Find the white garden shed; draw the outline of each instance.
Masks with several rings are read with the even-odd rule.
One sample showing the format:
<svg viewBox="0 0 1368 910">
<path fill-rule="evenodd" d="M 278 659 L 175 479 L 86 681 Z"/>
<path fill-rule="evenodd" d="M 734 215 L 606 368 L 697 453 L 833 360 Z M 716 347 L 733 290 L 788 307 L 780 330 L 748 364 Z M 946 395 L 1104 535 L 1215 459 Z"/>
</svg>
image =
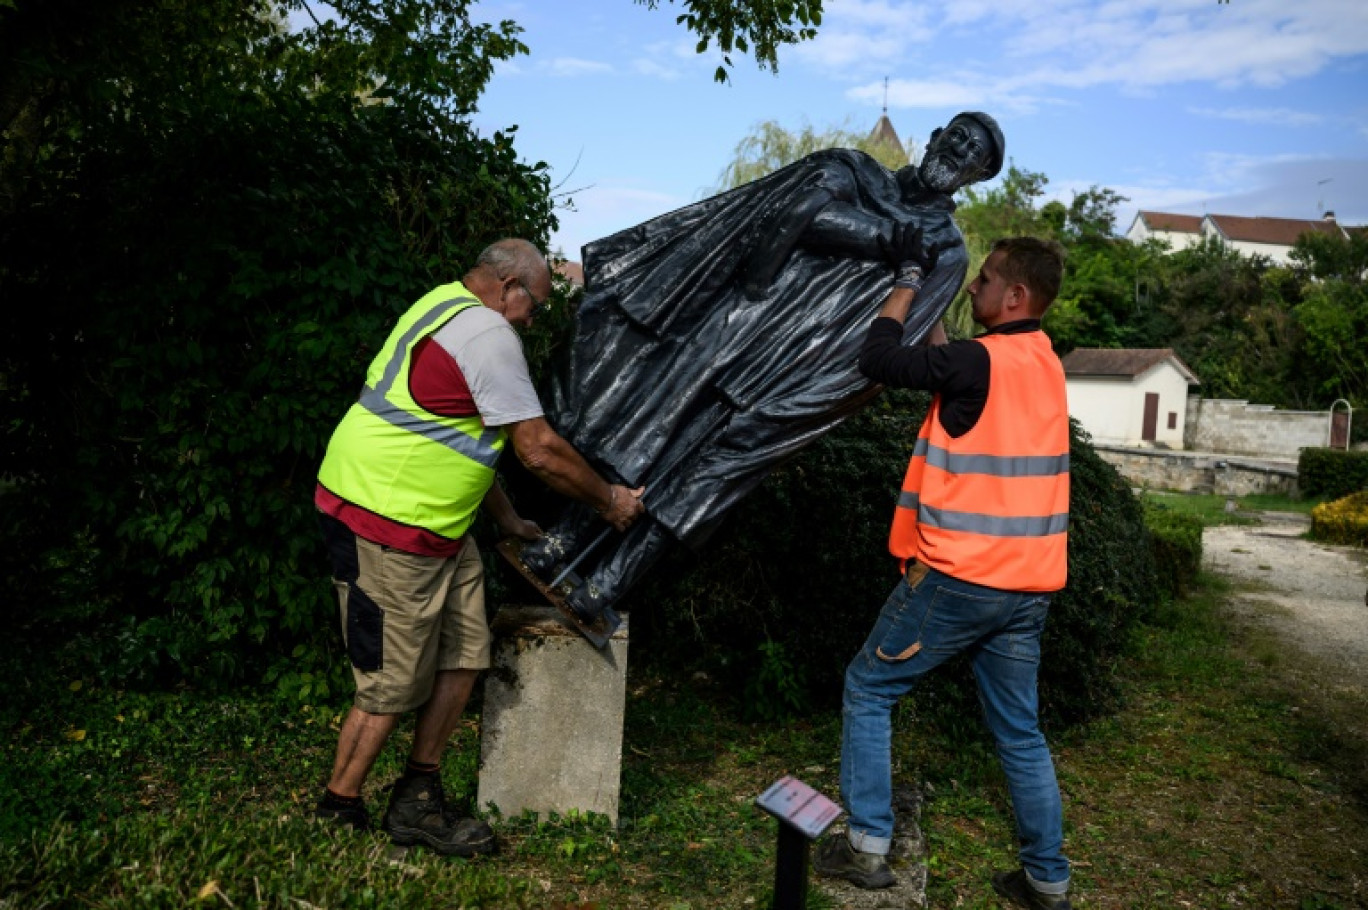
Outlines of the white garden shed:
<svg viewBox="0 0 1368 910">
<path fill-rule="evenodd" d="M 1196 376 L 1170 348 L 1158 349 L 1076 349 L 1062 358 L 1066 378 L 1069 412 L 1099 444 L 1142 447 L 1183 448 L 1189 386 L 1200 384 Z"/>
</svg>

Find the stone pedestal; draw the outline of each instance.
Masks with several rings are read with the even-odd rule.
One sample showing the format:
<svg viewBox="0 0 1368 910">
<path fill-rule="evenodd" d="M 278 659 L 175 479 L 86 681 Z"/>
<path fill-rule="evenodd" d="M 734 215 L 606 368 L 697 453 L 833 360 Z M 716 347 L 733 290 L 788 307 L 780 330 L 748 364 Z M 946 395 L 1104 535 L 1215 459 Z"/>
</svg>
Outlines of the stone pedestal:
<svg viewBox="0 0 1368 910">
<path fill-rule="evenodd" d="M 594 647 L 552 607 L 502 607 L 493 621 L 495 641 L 491 667 L 485 682 L 478 803 L 482 810 L 492 803 L 507 818 L 531 809 L 541 815 L 552 811 L 563 814 L 572 809 L 606 815 L 616 824 L 618 815 L 628 640 L 628 617 L 602 650 Z"/>
</svg>

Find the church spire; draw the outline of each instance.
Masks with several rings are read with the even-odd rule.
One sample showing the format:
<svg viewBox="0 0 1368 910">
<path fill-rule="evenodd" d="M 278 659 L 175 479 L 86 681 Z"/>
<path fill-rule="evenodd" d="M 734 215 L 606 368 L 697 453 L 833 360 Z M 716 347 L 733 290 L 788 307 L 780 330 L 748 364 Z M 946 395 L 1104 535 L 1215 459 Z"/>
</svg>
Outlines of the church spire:
<svg viewBox="0 0 1368 910">
<path fill-rule="evenodd" d="M 884 146 L 892 153 L 892 157 L 900 162 L 899 166 L 908 163 L 907 153 L 887 114 L 888 87 L 889 81 L 885 76 L 884 85 L 884 100 L 882 114 L 868 137 L 869 143 Z"/>
</svg>

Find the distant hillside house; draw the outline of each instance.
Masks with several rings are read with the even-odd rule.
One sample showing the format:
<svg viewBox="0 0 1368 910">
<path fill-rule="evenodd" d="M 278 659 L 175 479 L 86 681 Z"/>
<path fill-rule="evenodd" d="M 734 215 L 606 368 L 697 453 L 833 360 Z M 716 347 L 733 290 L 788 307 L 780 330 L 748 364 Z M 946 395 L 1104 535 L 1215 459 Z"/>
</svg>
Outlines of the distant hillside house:
<svg viewBox="0 0 1368 910">
<path fill-rule="evenodd" d="M 1200 385 L 1199 380 L 1170 348 L 1158 349 L 1076 349 L 1062 358 L 1066 378 L 1069 412 L 1100 445 L 1149 446 L 1182 449 L 1190 385 Z"/>
<path fill-rule="evenodd" d="M 1201 236 L 1202 217 L 1198 216 L 1146 211 L 1138 212 L 1126 236 L 1131 241 L 1138 244 L 1150 239 L 1159 239 L 1168 243 L 1172 252 L 1182 250 L 1197 243 Z"/>
<path fill-rule="evenodd" d="M 1151 238 L 1166 240 L 1174 251 L 1184 249 L 1206 238 L 1215 238 L 1246 256 L 1263 255 L 1279 266 L 1290 264 L 1290 253 L 1298 238 L 1306 233 L 1322 233 L 1343 236 L 1359 228 L 1346 229 L 1337 222 L 1334 213 L 1327 211 L 1322 219 L 1296 219 L 1210 214 L 1202 217 L 1158 212 L 1140 211 L 1125 236 L 1133 242 L 1139 243 Z"/>
</svg>

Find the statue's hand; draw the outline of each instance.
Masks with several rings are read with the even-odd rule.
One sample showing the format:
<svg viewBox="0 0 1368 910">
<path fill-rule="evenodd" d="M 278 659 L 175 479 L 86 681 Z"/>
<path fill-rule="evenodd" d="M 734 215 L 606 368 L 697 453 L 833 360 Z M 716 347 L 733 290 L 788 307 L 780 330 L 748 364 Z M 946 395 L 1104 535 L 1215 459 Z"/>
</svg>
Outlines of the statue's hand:
<svg viewBox="0 0 1368 910">
<path fill-rule="evenodd" d="M 900 223 L 895 226 L 892 241 L 887 246 L 886 252 L 895 270 L 895 287 L 905 287 L 920 290 L 926 276 L 934 269 L 941 249 L 935 245 L 926 245 L 923 230 L 908 223 Z"/>
</svg>

